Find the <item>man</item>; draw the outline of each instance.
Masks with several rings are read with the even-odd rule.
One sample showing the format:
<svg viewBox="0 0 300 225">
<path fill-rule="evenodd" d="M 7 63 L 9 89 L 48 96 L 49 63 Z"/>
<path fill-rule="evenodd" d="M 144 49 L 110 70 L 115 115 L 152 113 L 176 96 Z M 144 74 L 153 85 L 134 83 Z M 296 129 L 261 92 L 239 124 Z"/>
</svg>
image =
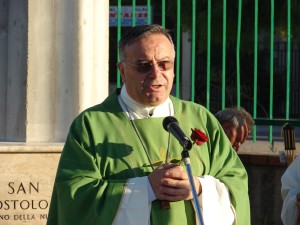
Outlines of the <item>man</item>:
<svg viewBox="0 0 300 225">
<path fill-rule="evenodd" d="M 281 214 L 282 221 L 284 225 L 299 225 L 300 223 L 300 157 L 298 156 L 288 167 L 281 179 L 281 191 L 283 202 L 283 204 Z"/>
<path fill-rule="evenodd" d="M 244 143 L 252 129 L 255 123 L 251 115 L 243 108 L 232 107 L 230 108 L 226 108 L 217 112 L 215 115 L 218 120 L 220 123 L 231 143 L 233 148 L 237 151 L 238 151 L 240 146 Z"/>
<path fill-rule="evenodd" d="M 229 224 L 250 225 L 250 219 L 247 174 L 238 156 L 231 148 L 230 143 L 214 116 L 203 107 L 195 103 L 182 101 L 170 95 L 174 77 L 175 50 L 171 37 L 163 27 L 156 25 L 142 25 L 130 29 L 121 39 L 119 44 L 121 61 L 118 65 L 124 85 L 100 104 L 86 110 L 77 117 L 71 126 L 60 160 L 54 186 L 47 224 L 52 225 L 85 224 L 160 225 L 198 225 L 194 208 L 191 187 L 185 168 L 180 164 L 182 148 L 177 139 L 164 130 L 162 122 L 165 117 L 174 116 L 179 122 L 181 128 L 187 135 L 191 135 L 191 129 L 196 128 L 205 133 L 209 140 L 200 146 L 196 145 L 189 151 L 194 182 L 203 213 L 203 220 L 206 225 Z M 162 203 L 169 202 L 169 209 L 162 208 Z M 200 115 L 201 120 L 194 116 Z"/>
</svg>

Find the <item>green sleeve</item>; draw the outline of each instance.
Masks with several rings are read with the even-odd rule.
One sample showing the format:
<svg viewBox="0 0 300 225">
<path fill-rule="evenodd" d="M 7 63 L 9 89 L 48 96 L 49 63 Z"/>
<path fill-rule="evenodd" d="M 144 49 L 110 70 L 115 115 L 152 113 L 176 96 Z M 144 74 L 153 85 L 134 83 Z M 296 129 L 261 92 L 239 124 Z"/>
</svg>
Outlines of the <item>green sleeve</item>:
<svg viewBox="0 0 300 225">
<path fill-rule="evenodd" d="M 207 129 L 210 130 L 214 130 L 215 132 L 210 134 L 212 135 L 211 142 L 211 166 L 210 174 L 214 176 L 225 184 L 230 192 L 231 202 L 236 211 L 237 223 L 239 225 L 250 225 L 250 207 L 248 191 L 248 178 L 246 170 L 243 165 L 239 157 L 234 149 L 232 148 L 230 143 L 220 124 L 213 117 L 207 119 L 212 121 L 213 126 L 217 126 L 213 129 Z"/>
<path fill-rule="evenodd" d="M 84 126 L 82 122 L 75 121 L 71 127 L 62 153 L 57 172 L 49 212 L 47 225 L 69 225 L 80 224 L 99 225 L 99 221 L 102 224 L 111 224 L 116 213 L 119 205 L 123 190 L 125 179 L 121 180 L 107 180 L 101 175 L 99 165 L 100 167 L 99 159 L 93 146 L 91 134 L 88 131 L 89 128 Z"/>
</svg>

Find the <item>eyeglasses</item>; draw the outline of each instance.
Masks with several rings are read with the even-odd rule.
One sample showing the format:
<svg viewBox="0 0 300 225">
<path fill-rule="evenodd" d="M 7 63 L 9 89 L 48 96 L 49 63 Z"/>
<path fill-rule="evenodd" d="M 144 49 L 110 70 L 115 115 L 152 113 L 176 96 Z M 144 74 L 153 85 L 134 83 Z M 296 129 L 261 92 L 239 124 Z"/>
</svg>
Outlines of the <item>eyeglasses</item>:
<svg viewBox="0 0 300 225">
<path fill-rule="evenodd" d="M 134 64 L 124 61 L 121 62 L 129 65 L 133 67 L 140 73 L 149 73 L 153 68 L 154 64 L 151 62 L 143 62 L 136 64 Z M 158 61 L 156 63 L 160 72 L 165 71 L 172 69 L 174 65 L 174 62 L 172 61 Z"/>
</svg>

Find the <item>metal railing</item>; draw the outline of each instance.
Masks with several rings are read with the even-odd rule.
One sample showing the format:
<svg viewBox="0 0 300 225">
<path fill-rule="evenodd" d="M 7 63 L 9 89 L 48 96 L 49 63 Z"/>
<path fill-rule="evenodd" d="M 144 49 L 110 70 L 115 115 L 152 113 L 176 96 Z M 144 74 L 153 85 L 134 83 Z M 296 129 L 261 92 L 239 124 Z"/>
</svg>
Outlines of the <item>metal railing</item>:
<svg viewBox="0 0 300 225">
<path fill-rule="evenodd" d="M 146 23 L 157 23 L 173 31 L 172 35 L 175 41 L 176 53 L 175 78 L 175 95 L 181 98 L 181 85 L 183 77 L 181 52 L 182 48 L 182 33 L 188 31 L 190 35 L 191 54 L 190 69 L 190 100 L 204 105 L 209 110 L 223 109 L 232 105 L 243 106 L 252 114 L 256 124 L 269 126 L 269 132 L 268 137 L 271 144 L 273 140 L 273 126 L 282 126 L 287 122 L 300 128 L 300 114 L 299 105 L 300 101 L 299 86 L 299 71 L 298 67 L 300 50 L 298 46 L 297 37 L 293 37 L 294 46 L 291 50 L 291 0 L 282 1 L 286 8 L 286 24 L 281 28 L 285 35 L 282 39 L 277 33 L 275 21 L 276 17 L 275 5 L 278 1 L 273 0 L 269 1 L 269 23 L 263 27 L 269 27 L 268 33 L 259 31 L 260 25 L 266 21 L 260 21 L 260 11 L 263 7 L 258 0 L 254 0 L 252 9 L 253 25 L 243 25 L 243 20 L 249 7 L 243 7 L 243 1 L 239 0 L 234 2 L 220 1 L 204 0 L 206 1 L 186 0 L 169 0 L 153 1 L 149 0 L 139 1 L 110 0 L 110 6 L 117 6 L 117 24 L 113 29 L 117 29 L 117 37 L 111 45 L 116 45 L 121 36 L 123 15 L 121 7 L 126 6 L 131 8 L 131 26 L 135 26 L 138 20 L 136 8 L 142 5 L 144 9 L 143 14 L 146 19 Z M 241 45 L 243 30 L 244 26 L 253 27 L 252 31 L 246 31 L 253 36 L 250 42 L 250 47 L 246 52 Z M 218 32 L 220 35 L 218 44 L 213 43 L 214 37 L 212 32 L 216 30 L 215 13 L 223 14 L 216 17 L 222 19 L 221 26 L 222 32 Z M 232 27 L 232 12 L 236 13 L 236 19 L 235 38 L 227 29 Z M 247 70 L 241 61 L 246 61 L 251 60 L 251 75 Z M 116 86 L 121 87 L 120 75 L 117 70 Z M 293 104 L 291 107 L 291 74 L 293 83 Z M 256 140 L 256 126 L 254 126 L 252 136 L 254 143 Z M 211 62 L 219 52 L 219 62 Z M 213 93 L 212 88 L 220 90 L 220 93 Z M 245 98 L 244 89 L 250 89 Z M 229 63 L 234 64 L 233 69 L 228 68 Z M 202 19 L 202 27 L 199 28 L 199 19 Z M 199 87 L 206 92 L 199 94 Z M 281 104 L 274 110 L 274 103 Z M 251 76 L 247 84 L 243 80 Z M 250 53 L 247 57 L 241 54 L 245 52 Z M 269 41 L 262 41 L 265 37 L 269 37 Z M 215 73 L 217 65 L 221 68 Z M 199 47 L 204 42 L 206 46 Z M 279 90 L 276 84 L 281 85 Z M 116 60 L 119 61 L 119 53 Z M 293 112 L 289 112 L 292 106 Z M 230 36 L 230 46 L 228 40 Z M 181 30 L 184 26 L 185 31 Z M 282 86 L 285 81 L 285 87 Z M 285 99 L 281 100 L 283 95 Z"/>
</svg>

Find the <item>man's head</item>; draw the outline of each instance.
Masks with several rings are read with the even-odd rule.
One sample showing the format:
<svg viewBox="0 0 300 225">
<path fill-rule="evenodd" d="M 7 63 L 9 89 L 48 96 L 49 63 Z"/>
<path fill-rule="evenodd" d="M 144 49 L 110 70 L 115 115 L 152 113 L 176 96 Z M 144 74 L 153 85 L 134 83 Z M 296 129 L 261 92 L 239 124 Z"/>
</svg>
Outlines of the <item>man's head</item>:
<svg viewBox="0 0 300 225">
<path fill-rule="evenodd" d="M 222 126 L 224 131 L 229 139 L 231 143 L 233 148 L 237 151 L 242 143 L 248 138 L 248 136 L 251 131 L 254 124 L 254 121 L 251 115 L 243 108 L 231 107 L 233 108 L 227 108 L 223 110 L 218 111 L 215 115 L 216 117 L 219 121 Z"/>
<path fill-rule="evenodd" d="M 166 29 L 158 25 L 141 25 L 143 26 L 132 27 L 121 39 L 119 43 L 120 56 L 121 60 L 118 64 L 118 67 L 120 71 L 123 83 L 125 84 L 128 95 L 136 101 L 141 104 L 149 106 L 155 106 L 164 102 L 169 96 L 173 84 L 174 74 L 174 68 L 175 52 L 173 42 Z"/>
</svg>

